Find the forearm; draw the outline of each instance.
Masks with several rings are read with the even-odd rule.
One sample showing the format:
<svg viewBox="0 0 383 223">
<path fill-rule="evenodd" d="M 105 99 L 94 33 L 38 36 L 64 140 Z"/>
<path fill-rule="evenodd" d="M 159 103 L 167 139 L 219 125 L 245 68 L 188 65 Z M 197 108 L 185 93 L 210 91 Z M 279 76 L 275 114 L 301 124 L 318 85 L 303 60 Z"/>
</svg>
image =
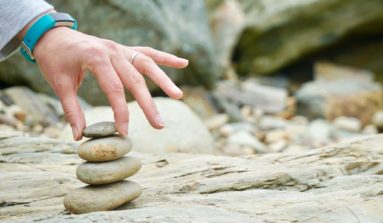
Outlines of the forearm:
<svg viewBox="0 0 383 223">
<path fill-rule="evenodd" d="M 0 0 L 0 61 L 5 59 L 8 56 L 14 51 L 15 51 L 20 44 L 20 41 L 17 37 L 22 35 L 27 30 L 28 24 L 34 19 L 52 9 L 54 8 L 43 0 Z M 26 29 L 24 32 L 21 32 L 25 27 Z"/>
</svg>

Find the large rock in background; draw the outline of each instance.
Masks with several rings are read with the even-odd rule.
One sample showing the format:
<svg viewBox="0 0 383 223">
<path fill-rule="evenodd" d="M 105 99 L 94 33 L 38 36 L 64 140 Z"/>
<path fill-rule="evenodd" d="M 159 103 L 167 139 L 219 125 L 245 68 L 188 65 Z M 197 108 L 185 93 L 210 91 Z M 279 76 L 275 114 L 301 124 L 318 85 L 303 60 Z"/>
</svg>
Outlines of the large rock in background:
<svg viewBox="0 0 383 223">
<path fill-rule="evenodd" d="M 370 123 L 374 113 L 383 108 L 383 90 L 382 85 L 373 82 L 347 79 L 340 79 L 331 81 L 323 80 L 318 80 L 306 83 L 295 95 L 298 103 L 298 113 L 312 119 L 317 118 L 324 118 L 332 120 L 340 116 L 356 117 L 364 124 Z"/>
<path fill-rule="evenodd" d="M 383 1 L 379 0 L 366 1 L 362 0 L 290 0 L 286 1 L 272 0 L 228 0 L 224 1 L 214 0 L 207 0 L 212 14 L 211 23 L 215 40 L 222 48 L 216 47 L 220 63 L 225 65 L 232 57 L 239 73 L 269 74 L 307 55 L 318 51 L 337 43 L 347 36 L 361 34 L 367 36 L 382 33 L 383 29 L 380 24 L 383 20 Z M 363 60 L 361 65 L 365 65 L 367 60 Z"/>
<path fill-rule="evenodd" d="M 200 84 L 211 87 L 219 74 L 219 68 L 215 61 L 213 45 L 210 34 L 204 0 L 196 0 L 191 3 L 187 0 L 173 1 L 169 0 L 159 1 L 151 0 L 147 1 L 133 0 L 124 1 L 120 0 L 98 1 L 87 0 L 81 1 L 72 0 L 66 1 L 51 1 L 58 11 L 68 12 L 79 21 L 79 30 L 86 33 L 113 40 L 126 45 L 136 45 L 149 46 L 190 59 L 190 66 L 182 72 L 175 69 L 167 69 L 168 73 L 177 83 Z M 53 93 L 48 85 L 39 73 L 37 66 L 28 63 L 17 53 L 8 60 L 0 64 L 0 80 L 9 84 L 25 84 L 31 86 L 35 91 Z M 80 91 L 80 96 L 94 104 L 105 104 L 106 100 L 93 77 L 88 74 Z M 150 83 L 152 89 L 159 89 Z"/>
<path fill-rule="evenodd" d="M 69 191 L 85 185 L 75 178 L 75 167 L 83 161 L 76 155 L 76 145 L 39 137 L 31 137 L 8 133 L 8 137 L 0 138 L 0 221 L 5 222 L 106 222 L 233 222 L 251 223 L 256 222 L 307 222 L 311 223 L 354 222 L 382 222 L 383 216 L 382 188 L 383 184 L 383 136 L 379 135 L 353 142 L 348 142 L 323 148 L 296 152 L 240 157 L 229 157 L 198 154 L 160 154 L 154 155 L 134 152 L 130 154 L 143 162 L 142 170 L 131 179 L 143 186 L 143 194 L 138 199 L 113 211 L 97 212 L 78 215 L 72 215 L 63 209 L 63 198 Z"/>
<path fill-rule="evenodd" d="M 180 152 L 187 153 L 201 153 L 212 154 L 214 149 L 213 144 L 213 139 L 209 131 L 200 118 L 183 102 L 165 98 L 154 98 L 154 101 L 165 123 L 165 129 L 157 130 L 150 126 L 141 109 L 135 101 L 128 103 L 129 111 L 129 136 L 133 143 L 133 150 L 141 152 L 152 153 Z M 88 125 L 103 121 L 114 121 L 113 112 L 109 106 L 101 106 L 85 110 L 85 116 Z M 67 125 L 63 131 L 61 139 L 69 141 L 73 141 L 70 125 Z"/>
</svg>

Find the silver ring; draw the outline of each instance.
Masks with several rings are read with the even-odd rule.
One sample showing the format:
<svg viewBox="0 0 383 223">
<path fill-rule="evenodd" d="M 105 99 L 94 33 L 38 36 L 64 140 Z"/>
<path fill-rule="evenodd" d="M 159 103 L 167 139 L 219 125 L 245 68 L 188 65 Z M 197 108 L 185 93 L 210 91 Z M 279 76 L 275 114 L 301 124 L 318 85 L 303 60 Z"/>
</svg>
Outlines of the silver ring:
<svg viewBox="0 0 383 223">
<path fill-rule="evenodd" d="M 131 61 L 132 66 L 133 65 L 135 58 L 141 53 L 139 52 L 135 52 L 132 54 Z"/>
</svg>

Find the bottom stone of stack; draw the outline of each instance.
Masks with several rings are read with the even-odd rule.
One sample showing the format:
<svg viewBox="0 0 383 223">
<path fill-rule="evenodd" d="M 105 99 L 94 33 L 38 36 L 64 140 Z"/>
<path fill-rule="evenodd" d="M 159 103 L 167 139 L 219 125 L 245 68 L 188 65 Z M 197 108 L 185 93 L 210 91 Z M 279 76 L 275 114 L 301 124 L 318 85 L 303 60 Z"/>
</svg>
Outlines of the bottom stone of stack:
<svg viewBox="0 0 383 223">
<path fill-rule="evenodd" d="M 120 206 L 137 198 L 141 195 L 142 191 L 142 187 L 138 184 L 134 182 L 126 180 L 110 184 L 102 185 L 91 185 L 75 189 L 67 194 L 64 199 L 64 205 L 67 210 L 75 214 L 79 214 L 97 211 L 105 211 L 114 209 Z"/>
</svg>

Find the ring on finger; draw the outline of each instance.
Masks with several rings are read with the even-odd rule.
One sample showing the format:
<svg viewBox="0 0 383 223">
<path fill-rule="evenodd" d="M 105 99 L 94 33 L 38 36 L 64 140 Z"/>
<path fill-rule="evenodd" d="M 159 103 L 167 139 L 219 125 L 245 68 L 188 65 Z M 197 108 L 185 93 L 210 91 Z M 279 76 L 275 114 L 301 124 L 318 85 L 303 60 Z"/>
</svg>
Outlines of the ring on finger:
<svg viewBox="0 0 383 223">
<path fill-rule="evenodd" d="M 134 52 L 131 57 L 131 61 L 130 61 L 132 65 L 134 62 L 134 61 L 136 58 L 140 53 L 141 52 Z"/>
</svg>

